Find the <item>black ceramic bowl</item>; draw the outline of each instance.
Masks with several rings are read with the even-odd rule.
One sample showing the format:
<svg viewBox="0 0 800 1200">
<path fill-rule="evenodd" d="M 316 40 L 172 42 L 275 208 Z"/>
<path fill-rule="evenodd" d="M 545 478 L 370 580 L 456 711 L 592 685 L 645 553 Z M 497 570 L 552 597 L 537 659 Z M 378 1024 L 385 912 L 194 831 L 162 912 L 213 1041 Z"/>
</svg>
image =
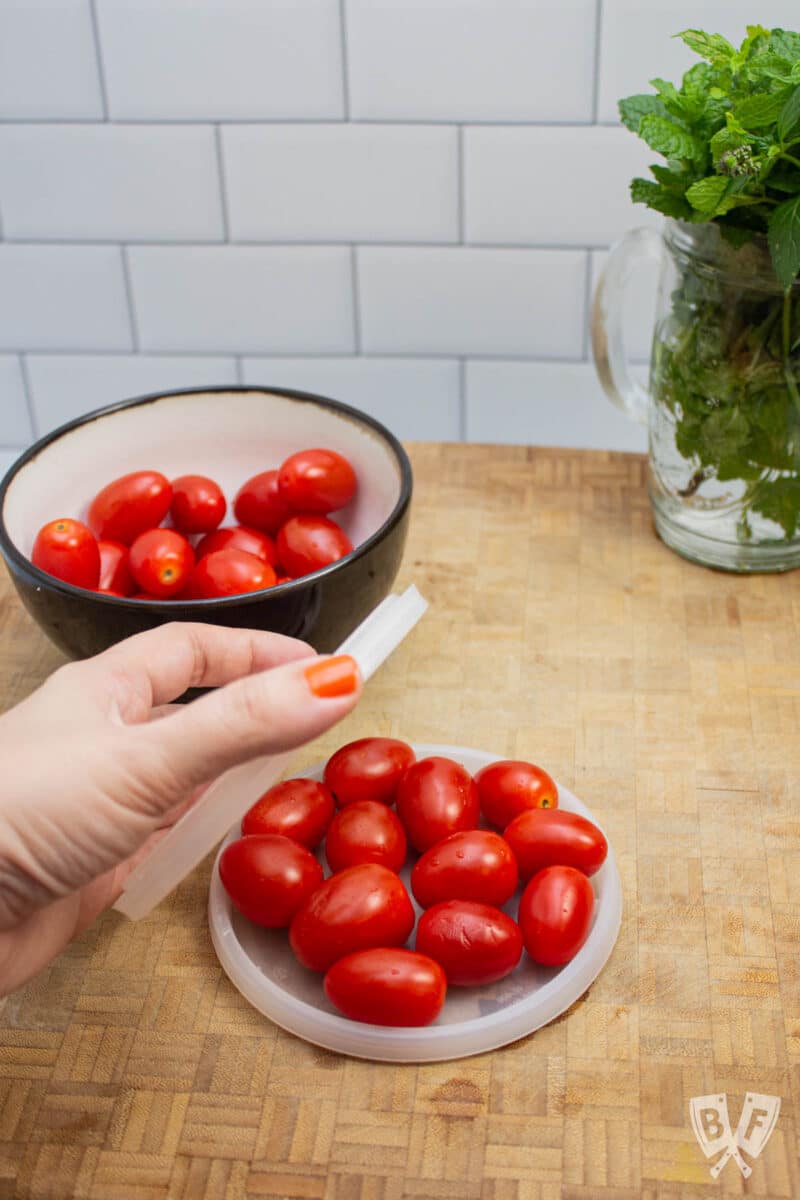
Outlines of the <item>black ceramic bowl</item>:
<svg viewBox="0 0 800 1200">
<path fill-rule="evenodd" d="M 224 387 L 163 393 L 127 400 L 89 414 L 59 428 L 35 444 L 13 465 L 0 484 L 0 547 L 24 606 L 56 645 L 75 659 L 89 656 L 128 636 L 175 619 L 277 631 L 307 640 L 320 652 L 330 652 L 391 589 L 399 567 L 407 532 L 412 485 L 411 467 L 402 446 L 384 426 L 361 412 L 325 397 L 282 389 Z M 348 533 L 355 550 L 343 559 L 315 573 L 266 590 L 235 597 L 192 601 L 136 601 L 96 594 L 62 582 L 37 569 L 28 558 L 39 527 L 63 515 L 85 519 L 89 503 L 100 488 L 118 476 L 137 469 L 156 469 L 171 478 L 188 473 L 206 474 L 220 482 L 230 506 L 223 524 L 236 524 L 231 502 L 240 485 L 255 473 L 278 466 L 292 451 L 319 446 L 335 449 L 351 460 L 360 483 L 356 497 L 334 517 Z"/>
</svg>

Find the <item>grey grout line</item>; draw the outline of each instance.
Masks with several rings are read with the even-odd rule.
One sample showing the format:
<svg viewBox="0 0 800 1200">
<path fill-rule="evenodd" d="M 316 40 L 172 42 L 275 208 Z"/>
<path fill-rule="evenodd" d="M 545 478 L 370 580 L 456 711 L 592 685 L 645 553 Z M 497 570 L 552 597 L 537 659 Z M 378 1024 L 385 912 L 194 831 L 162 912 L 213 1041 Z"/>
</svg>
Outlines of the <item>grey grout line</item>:
<svg viewBox="0 0 800 1200">
<path fill-rule="evenodd" d="M 96 10 L 96 0 L 89 0 L 89 10 L 93 33 L 99 82 L 103 109 L 103 119 L 106 123 L 109 119 L 109 112 L 108 95 L 98 18 Z"/>
<path fill-rule="evenodd" d="M 226 244 L 232 247 L 275 249 L 331 248 L 339 249 L 357 246 L 362 249 L 421 250 L 459 249 L 582 252 L 610 249 L 610 241 L 573 243 L 557 242 L 532 242 L 442 241 L 372 241 L 355 243 L 351 241 L 326 239 L 270 240 L 236 239 L 224 244 L 217 239 L 183 241 L 175 240 L 98 239 L 51 237 L 26 238 L 5 238 L 8 245 L 61 247 L 80 246 L 88 247 L 127 246 L 141 248 L 188 250 L 221 247 Z"/>
<path fill-rule="evenodd" d="M 40 431 L 39 424 L 33 400 L 33 391 L 26 353 L 19 353 L 19 363 L 23 382 L 27 408 L 34 441 L 38 439 L 40 435 Z"/>
<path fill-rule="evenodd" d="M 346 121 L 350 121 L 350 108 L 349 69 L 347 34 L 346 0 L 339 0 L 340 33 L 341 43 L 342 94 L 344 115 Z"/>
<path fill-rule="evenodd" d="M 363 351 L 363 346 L 361 322 L 361 305 L 357 253 L 357 248 L 355 244 L 351 246 L 351 270 L 353 322 L 355 353 L 360 355 Z"/>
<path fill-rule="evenodd" d="M 120 248 L 125 291 L 128 305 L 132 342 L 132 351 L 137 354 L 140 349 L 140 342 L 137 318 L 128 256 L 127 251 L 127 246 L 123 245 Z"/>
<path fill-rule="evenodd" d="M 467 441 L 467 406 L 466 383 L 466 358 L 460 358 L 459 364 L 459 440 L 463 442 Z"/>
<path fill-rule="evenodd" d="M 234 361 L 235 361 L 236 381 L 239 385 L 243 385 L 245 383 L 244 374 L 244 367 L 242 357 L 241 355 L 236 355 Z"/>
<path fill-rule="evenodd" d="M 596 0 L 593 67 L 594 72 L 593 83 L 592 108 L 592 122 L 596 125 L 598 120 L 601 60 L 601 42 L 603 18 L 603 0 Z"/>
<path fill-rule="evenodd" d="M 478 353 L 467 350 L 437 351 L 361 350 L 360 355 L 352 351 L 339 352 L 295 349 L 269 353 L 263 350 L 220 348 L 209 350 L 183 347 L 168 349 L 142 349 L 140 356 L 145 359 L 174 358 L 209 358 L 278 360 L 288 358 L 328 359 L 347 361 L 359 356 L 368 359 L 431 362 L 475 362 L 547 363 L 567 365 L 585 365 L 586 361 L 579 352 L 574 355 L 518 354 L 507 352 L 495 353 Z M 137 352 L 129 348 L 121 349 L 76 349 L 72 348 L 34 349 L 18 346 L 5 346 L 0 353 L 46 358 L 60 357 L 69 358 L 119 358 L 135 356 Z M 632 365 L 648 365 L 649 360 L 633 356 L 631 360 Z"/>
<path fill-rule="evenodd" d="M 219 184 L 220 199 L 223 229 L 223 240 L 227 244 L 230 240 L 229 204 L 225 166 L 220 125 L 214 125 L 214 133 Z"/>
<path fill-rule="evenodd" d="M 457 204 L 458 240 L 461 245 L 465 240 L 465 210 L 466 204 L 464 162 L 464 127 L 459 127 L 457 131 L 457 183 L 458 191 Z"/>
<path fill-rule="evenodd" d="M 537 128 L 590 127 L 595 124 L 619 126 L 619 121 L 596 122 L 591 118 L 538 119 L 504 118 L 459 118 L 448 117 L 426 118 L 402 117 L 360 118 L 349 123 L 342 117 L 286 117 L 275 119 L 260 117 L 217 118 L 209 116 L 195 118 L 173 117 L 149 117 L 145 119 L 122 119 L 113 121 L 115 126 L 137 125 L 176 126 L 219 125 L 223 127 L 242 125 L 256 126 L 341 125 L 348 123 L 372 126 L 390 125 L 456 127 L 478 126 L 497 127 L 507 126 Z M 29 125 L 96 125 L 104 123 L 104 119 L 89 117 L 12 117 L 2 117 L 2 124 Z"/>
<path fill-rule="evenodd" d="M 592 253 L 587 251 L 586 255 L 584 300 L 583 305 L 584 309 L 583 332 L 583 359 L 588 361 L 590 346 L 590 319 L 592 295 Z"/>
</svg>

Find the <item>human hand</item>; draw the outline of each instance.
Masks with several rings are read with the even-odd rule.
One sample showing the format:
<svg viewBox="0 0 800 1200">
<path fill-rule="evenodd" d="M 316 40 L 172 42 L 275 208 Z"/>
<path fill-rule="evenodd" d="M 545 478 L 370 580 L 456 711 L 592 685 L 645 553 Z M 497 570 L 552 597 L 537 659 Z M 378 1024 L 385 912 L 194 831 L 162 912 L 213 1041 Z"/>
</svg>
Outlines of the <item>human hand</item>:
<svg viewBox="0 0 800 1200">
<path fill-rule="evenodd" d="M 352 658 L 318 658 L 306 643 L 275 634 L 176 622 L 126 640 L 94 658 L 62 667 L 26 700 L 0 718 L 0 759 L 4 766 L 4 783 L 0 797 L 0 995 L 17 988 L 38 972 L 117 898 L 131 870 L 213 779 L 232 766 L 258 756 L 280 752 L 309 741 L 347 714 L 360 697 L 361 679 Z M 189 687 L 218 687 L 188 706 L 165 707 Z"/>
</svg>

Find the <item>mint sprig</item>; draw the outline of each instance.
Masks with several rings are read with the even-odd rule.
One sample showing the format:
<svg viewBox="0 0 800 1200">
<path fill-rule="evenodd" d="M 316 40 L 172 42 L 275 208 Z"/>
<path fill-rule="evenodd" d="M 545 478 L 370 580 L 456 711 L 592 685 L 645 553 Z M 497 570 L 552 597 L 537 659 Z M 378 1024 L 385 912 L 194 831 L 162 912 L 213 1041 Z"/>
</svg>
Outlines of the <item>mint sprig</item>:
<svg viewBox="0 0 800 1200">
<path fill-rule="evenodd" d="M 635 179 L 630 187 L 633 200 L 674 218 L 695 222 L 716 221 L 735 246 L 766 235 L 776 274 L 784 289 L 790 288 L 800 273 L 800 145 L 800 33 L 752 25 L 738 49 L 721 35 L 693 29 L 677 35 L 704 60 L 685 72 L 680 87 L 659 78 L 650 81 L 655 93 L 634 95 L 619 101 L 622 123 L 666 159 L 667 166 L 651 166 L 652 180 Z"/>
</svg>

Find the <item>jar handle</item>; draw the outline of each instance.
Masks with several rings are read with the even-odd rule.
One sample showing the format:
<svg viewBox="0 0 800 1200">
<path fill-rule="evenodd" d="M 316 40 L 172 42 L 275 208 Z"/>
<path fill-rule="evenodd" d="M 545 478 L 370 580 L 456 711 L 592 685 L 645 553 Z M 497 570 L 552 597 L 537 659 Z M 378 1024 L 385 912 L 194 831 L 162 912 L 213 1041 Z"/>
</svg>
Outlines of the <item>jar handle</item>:
<svg viewBox="0 0 800 1200">
<path fill-rule="evenodd" d="M 591 319 L 591 332 L 594 361 L 601 384 L 608 397 L 620 410 L 640 424 L 648 425 L 649 391 L 632 377 L 624 351 L 623 328 L 623 299 L 625 287 L 634 269 L 642 262 L 648 259 L 662 261 L 663 242 L 659 234 L 649 228 L 642 227 L 629 231 L 611 248 L 607 262 L 598 281 L 593 301 Z"/>
</svg>

